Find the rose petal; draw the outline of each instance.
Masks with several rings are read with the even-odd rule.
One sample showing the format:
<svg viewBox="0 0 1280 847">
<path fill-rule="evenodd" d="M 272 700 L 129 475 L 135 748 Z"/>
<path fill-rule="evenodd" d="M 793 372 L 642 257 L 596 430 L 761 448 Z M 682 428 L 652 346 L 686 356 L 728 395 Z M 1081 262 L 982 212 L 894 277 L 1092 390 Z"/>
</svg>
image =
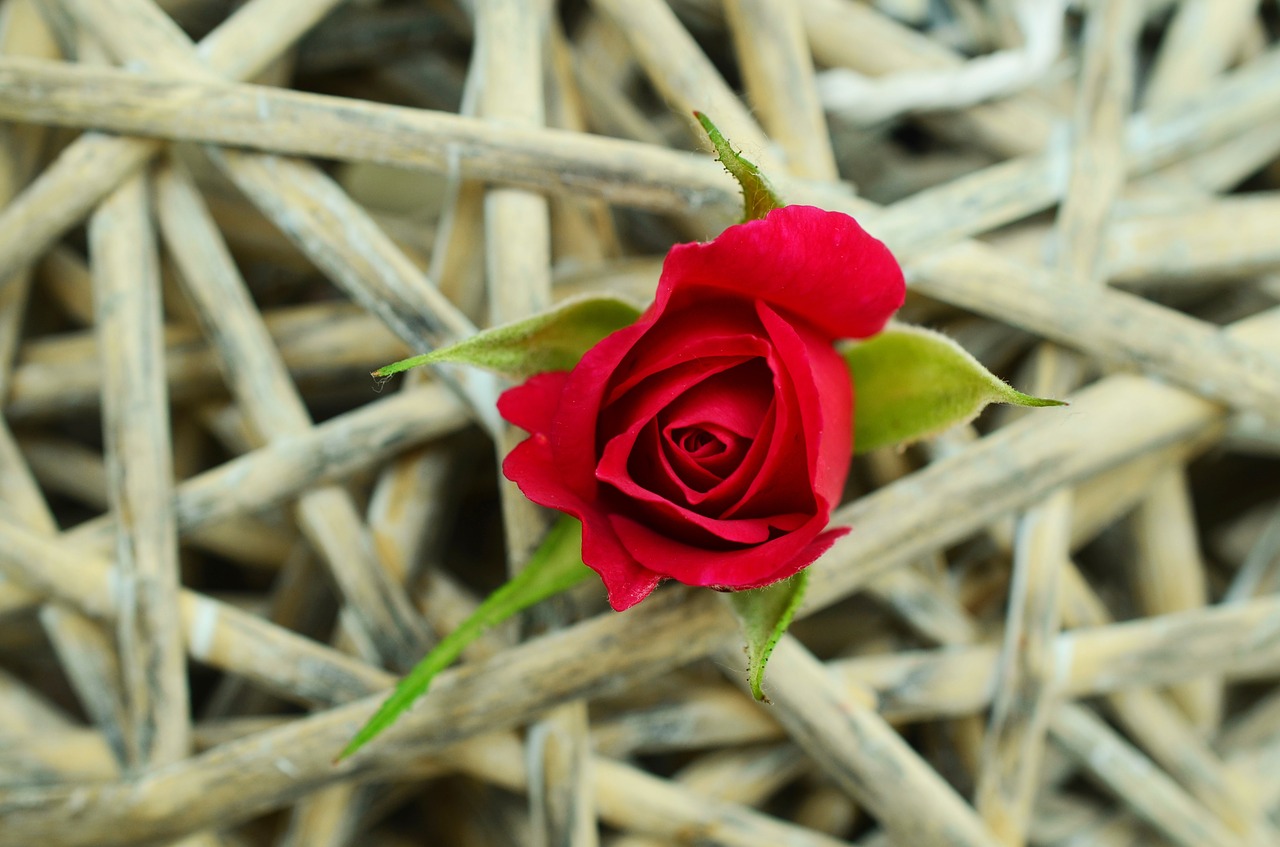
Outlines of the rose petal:
<svg viewBox="0 0 1280 847">
<path fill-rule="evenodd" d="M 717 514 L 724 518 L 743 517 L 765 517 L 778 512 L 801 512 L 812 514 L 814 502 L 810 492 L 809 466 L 803 420 L 792 379 L 772 344 L 769 362 L 773 376 L 774 402 L 768 417 L 738 469 L 728 476 L 722 484 L 691 500 L 691 506 L 706 514 Z M 740 510 L 744 502 L 759 497 L 762 491 L 770 492 L 770 503 L 781 503 L 747 511 Z"/>
<path fill-rule="evenodd" d="M 734 586 L 723 585 L 714 587 L 740 590 L 762 587 L 792 576 L 810 565 L 831 548 L 835 541 L 852 531 L 850 527 L 837 527 L 820 533 L 793 558 L 776 571 L 754 583 Z"/>
<path fill-rule="evenodd" d="M 629 514 L 644 515 L 645 520 L 661 526 L 665 534 L 705 546 L 731 544 L 759 544 L 769 539 L 770 527 L 767 520 L 752 518 L 727 521 L 697 513 L 674 500 L 668 493 L 641 485 L 631 467 L 632 447 L 645 425 L 639 424 L 635 433 L 629 432 L 610 441 L 598 466 L 597 475 L 599 480 L 612 486 L 627 501 L 624 510 Z"/>
<path fill-rule="evenodd" d="M 709 296 L 691 291 L 697 288 L 725 291 L 746 298 L 760 298 L 814 325 L 829 338 L 862 338 L 878 332 L 904 301 L 905 285 L 900 267 L 885 245 L 865 232 L 849 215 L 794 204 L 771 211 L 766 217 L 730 227 L 710 243 L 676 244 L 666 256 L 654 306 L 655 313 Z"/>
<path fill-rule="evenodd" d="M 782 511 L 797 511 L 796 503 L 816 498 L 818 512 L 828 512 L 839 500 L 848 471 L 852 437 L 852 392 L 846 364 L 830 344 L 814 330 L 802 324 L 791 324 L 765 303 L 757 303 L 758 311 L 777 353 L 782 371 L 789 376 L 794 395 L 794 410 L 803 439 L 806 473 L 782 475 L 764 471 L 734 506 L 725 510 L 725 517 L 760 516 Z"/>
<path fill-rule="evenodd" d="M 680 363 L 651 376 L 635 386 L 627 393 L 612 403 L 606 404 L 599 414 L 599 422 L 596 428 L 598 439 L 607 440 L 627 431 L 638 433 L 638 426 L 654 418 L 665 408 L 693 387 L 720 373 L 743 364 L 750 359 L 738 356 L 700 358 Z"/>
<path fill-rule="evenodd" d="M 661 575 L 643 567 L 623 547 L 605 511 L 597 504 L 584 501 L 563 484 L 559 471 L 560 466 L 545 435 L 536 434 L 514 447 L 503 463 L 504 474 L 518 485 L 527 498 L 538 504 L 570 514 L 583 523 L 583 562 L 599 574 L 607 590 L 611 606 L 619 612 L 643 600 L 661 580 Z"/>
<path fill-rule="evenodd" d="M 764 356 L 768 351 L 768 345 L 763 339 L 764 333 L 751 303 L 717 297 L 704 308 L 663 314 L 633 347 L 611 376 L 610 391 L 605 403 L 613 402 L 647 378 L 677 365 L 704 358 Z"/>
<path fill-rule="evenodd" d="M 610 516 L 611 523 L 625 549 L 641 566 L 690 585 L 738 588 L 764 584 L 794 573 L 811 562 L 822 550 L 808 551 L 825 525 L 829 515 L 814 516 L 798 529 L 763 543 L 737 550 L 720 550 L 690 544 L 647 526 L 627 516 L 616 514 Z"/>
<path fill-rule="evenodd" d="M 754 439 L 745 437 L 724 427 L 709 423 L 700 424 L 695 427 L 678 428 L 669 423 L 663 426 L 661 433 L 661 454 L 678 474 L 683 482 L 695 491 L 705 491 L 720 482 L 740 466 Z M 687 450 L 678 442 L 689 437 L 688 433 L 693 429 L 710 439 L 704 447 L 695 452 Z"/>
<path fill-rule="evenodd" d="M 721 479 L 690 460 L 671 455 L 664 447 L 664 438 L 656 419 L 650 421 L 636 441 L 628 461 L 628 470 L 633 478 L 643 486 L 673 501 L 686 506 L 690 505 L 690 496 L 717 485 Z"/>
<path fill-rule="evenodd" d="M 594 501 L 596 494 L 595 467 L 598 447 L 596 430 L 604 394 L 611 376 L 634 344 L 650 327 L 652 319 L 646 316 L 636 323 L 609 335 L 588 351 L 570 373 L 563 389 L 561 406 L 549 434 L 560 475 L 586 502 Z"/>
<path fill-rule="evenodd" d="M 498 399 L 497 407 L 500 415 L 510 423 L 531 433 L 547 433 L 551 430 L 569 372 L 548 372 L 531 376 L 525 383 L 508 389 Z"/>
<path fill-rule="evenodd" d="M 766 360 L 757 357 L 705 381 L 676 398 L 663 413 L 664 429 L 713 425 L 722 427 L 744 438 L 754 438 L 773 399 L 774 393 L 771 374 Z"/>
</svg>

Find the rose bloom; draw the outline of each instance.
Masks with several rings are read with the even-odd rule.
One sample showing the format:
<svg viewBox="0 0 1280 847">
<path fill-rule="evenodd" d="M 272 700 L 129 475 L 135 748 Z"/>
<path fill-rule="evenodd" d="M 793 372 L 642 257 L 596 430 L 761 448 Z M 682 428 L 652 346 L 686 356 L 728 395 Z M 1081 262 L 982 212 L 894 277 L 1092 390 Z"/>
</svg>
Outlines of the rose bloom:
<svg viewBox="0 0 1280 847">
<path fill-rule="evenodd" d="M 906 295 L 901 269 L 889 251 L 847 215 L 804 206 L 787 206 L 726 230 L 712 242 L 675 245 L 665 259 L 655 301 L 635 323 L 603 339 L 569 372 L 542 373 L 503 394 L 497 407 L 504 418 L 532 434 L 506 457 L 504 472 L 532 501 L 573 515 L 583 523 L 583 561 L 603 578 L 612 607 L 621 611 L 644 599 L 662 579 L 732 590 L 760 587 L 791 576 L 811 563 L 848 529 L 825 530 L 844 488 L 852 450 L 853 390 L 845 362 L 832 345 L 837 338 L 862 338 L 880 331 Z"/>
</svg>

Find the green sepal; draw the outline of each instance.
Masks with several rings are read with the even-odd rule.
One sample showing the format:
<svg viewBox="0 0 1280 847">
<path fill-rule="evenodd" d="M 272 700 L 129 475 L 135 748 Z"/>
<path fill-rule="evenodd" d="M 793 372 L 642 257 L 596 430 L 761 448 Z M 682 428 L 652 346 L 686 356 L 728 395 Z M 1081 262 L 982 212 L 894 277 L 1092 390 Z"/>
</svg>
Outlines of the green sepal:
<svg viewBox="0 0 1280 847">
<path fill-rule="evenodd" d="M 778 641 L 785 633 L 802 602 L 808 581 L 808 570 L 803 570 L 793 576 L 761 588 L 731 592 L 728 598 L 747 642 L 749 685 L 756 701 L 768 702 L 762 690 L 763 676 L 767 662 Z"/>
<path fill-rule="evenodd" d="M 868 452 L 881 447 L 908 444 L 974 419 L 988 404 L 997 402 L 1032 407 L 1067 405 L 1061 401 L 1034 397 L 1015 390 L 994 375 L 952 339 L 926 328 L 897 324 L 866 340 L 841 350 L 850 370 L 855 390 L 854 447 L 856 453 Z"/>
<path fill-rule="evenodd" d="M 523 570 L 483 601 L 473 614 L 448 635 L 403 678 L 373 716 L 355 735 L 334 761 L 340 761 L 351 755 L 386 729 L 421 696 L 426 693 L 435 676 L 454 662 L 466 648 L 486 631 L 533 605 L 569 589 L 594 574 L 581 560 L 582 526 L 578 520 L 566 516 L 557 521 Z"/>
<path fill-rule="evenodd" d="M 469 365 L 488 369 L 514 380 L 523 380 L 535 374 L 550 371 L 571 370 L 588 350 L 608 335 L 635 322 L 642 310 L 630 301 L 611 295 L 584 295 L 566 300 L 552 309 L 529 318 L 482 331 L 456 344 L 385 366 L 373 372 L 373 376 L 381 378 L 422 365 L 447 363 Z"/>
<path fill-rule="evenodd" d="M 744 202 L 744 221 L 764 218 L 771 210 L 785 206 L 757 166 L 734 151 L 723 135 L 705 114 L 695 111 L 694 115 L 702 125 L 717 153 L 718 160 L 741 186 Z"/>
</svg>

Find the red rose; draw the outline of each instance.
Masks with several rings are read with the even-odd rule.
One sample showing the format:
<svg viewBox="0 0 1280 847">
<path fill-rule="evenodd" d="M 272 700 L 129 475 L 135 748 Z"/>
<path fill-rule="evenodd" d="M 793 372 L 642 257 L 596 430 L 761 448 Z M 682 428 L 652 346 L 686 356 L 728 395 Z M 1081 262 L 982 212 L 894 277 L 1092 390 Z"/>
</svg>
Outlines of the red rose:
<svg viewBox="0 0 1280 847">
<path fill-rule="evenodd" d="M 645 598 L 663 577 L 694 585 L 733 589 L 759 587 L 790 576 L 811 563 L 847 530 L 823 531 L 843 489 L 851 454 L 853 399 L 849 374 L 832 341 L 876 334 L 905 299 L 902 272 L 887 248 L 846 215 L 803 206 L 789 206 L 728 229 L 712 242 L 675 245 L 666 257 L 655 301 L 636 323 L 610 335 L 586 353 L 572 372 L 543 373 L 502 394 L 498 409 L 504 418 L 532 434 L 505 459 L 504 471 L 532 501 L 573 515 L 583 522 L 583 561 L 602 576 L 614 609 L 623 610 Z"/>
</svg>

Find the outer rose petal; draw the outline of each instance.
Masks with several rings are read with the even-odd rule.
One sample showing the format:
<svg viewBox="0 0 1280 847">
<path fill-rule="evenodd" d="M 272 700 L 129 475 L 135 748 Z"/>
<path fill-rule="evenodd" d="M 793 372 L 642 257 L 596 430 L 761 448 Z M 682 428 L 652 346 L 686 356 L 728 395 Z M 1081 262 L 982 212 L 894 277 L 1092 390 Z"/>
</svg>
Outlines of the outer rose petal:
<svg viewBox="0 0 1280 847">
<path fill-rule="evenodd" d="M 745 588 L 768 584 L 796 572 L 813 561 L 821 551 L 806 552 L 825 527 L 830 515 L 824 514 L 812 516 L 802 527 L 767 542 L 735 550 L 715 550 L 686 544 L 623 515 L 611 514 L 610 520 L 625 549 L 644 565 L 687 585 L 727 588 Z"/>
<path fill-rule="evenodd" d="M 548 433 L 553 424 L 569 372 L 557 371 L 543 373 L 532 376 L 524 383 L 506 390 L 499 398 L 497 406 L 500 415 L 510 423 L 531 433 Z"/>
<path fill-rule="evenodd" d="M 850 532 L 851 527 L 838 527 L 821 533 L 792 559 L 777 570 L 757 583 L 732 586 L 714 586 L 731 588 L 738 590 L 762 587 L 792 576 L 807 567 L 828 550 L 837 540 Z"/>
<path fill-rule="evenodd" d="M 534 427 L 530 438 L 517 445 L 508 455 L 503 464 L 504 474 L 518 485 L 523 493 L 534 502 L 569 514 L 583 522 L 583 560 L 599 574 L 607 589 L 611 606 L 620 612 L 644 599 L 660 581 L 660 575 L 641 566 L 622 546 L 607 517 L 597 503 L 585 501 L 563 482 L 562 468 L 554 455 L 551 442 L 540 423 L 550 423 L 545 412 L 558 410 L 568 375 L 563 373 L 537 375 L 524 384 L 505 392 L 499 402 L 499 410 L 510 422 L 523 426 L 527 423 Z"/>
<path fill-rule="evenodd" d="M 704 286 L 749 298 L 759 298 L 812 324 L 831 339 L 867 337 L 881 330 L 891 315 L 904 302 L 905 286 L 901 269 L 886 246 L 865 232 L 849 215 L 794 204 L 771 211 L 765 218 L 730 227 L 709 243 L 676 244 L 666 256 L 654 307 L 656 314 L 665 310 L 669 301 L 691 287 Z"/>
</svg>

